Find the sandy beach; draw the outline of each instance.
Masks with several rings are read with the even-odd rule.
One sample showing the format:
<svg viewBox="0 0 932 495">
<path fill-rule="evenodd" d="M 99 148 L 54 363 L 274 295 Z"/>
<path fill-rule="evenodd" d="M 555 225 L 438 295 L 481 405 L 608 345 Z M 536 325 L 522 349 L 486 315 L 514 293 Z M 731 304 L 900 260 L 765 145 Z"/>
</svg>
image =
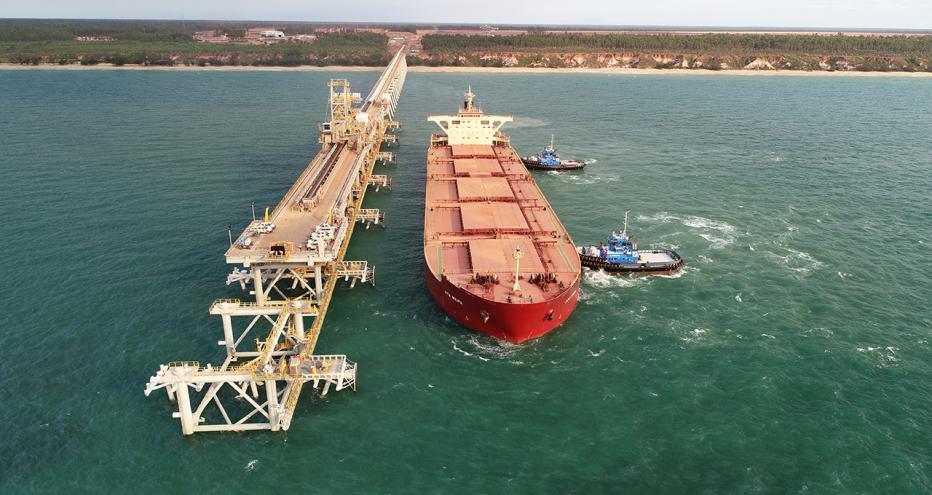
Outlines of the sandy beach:
<svg viewBox="0 0 932 495">
<path fill-rule="evenodd" d="M 562 68 L 498 67 L 409 66 L 408 71 L 414 73 L 420 72 L 433 73 L 476 73 L 579 74 L 634 75 L 661 75 L 678 76 L 693 75 L 708 76 L 723 75 L 746 76 L 835 77 L 901 77 L 924 78 L 932 77 L 932 72 L 877 72 L 841 71 L 746 70 L 662 69 L 598 68 Z M 51 64 L 27 65 L 0 63 L 0 70 L 55 70 L 68 71 L 101 70 L 168 71 L 267 72 L 352 72 L 381 71 L 385 67 L 371 66 L 308 66 L 286 67 L 228 66 L 152 66 L 130 65 L 117 66 L 110 64 L 82 65 L 77 64 L 61 65 Z"/>
<path fill-rule="evenodd" d="M 519 67 L 511 68 L 489 67 L 436 67 L 416 66 L 408 68 L 410 72 L 477 72 L 500 73 L 575 73 L 625 75 L 712 75 L 757 76 L 821 76 L 862 77 L 932 77 L 932 72 L 871 72 L 849 71 L 814 71 L 772 70 L 740 70 L 736 69 L 719 71 L 699 69 L 636 69 L 614 68 L 539 68 Z"/>
</svg>

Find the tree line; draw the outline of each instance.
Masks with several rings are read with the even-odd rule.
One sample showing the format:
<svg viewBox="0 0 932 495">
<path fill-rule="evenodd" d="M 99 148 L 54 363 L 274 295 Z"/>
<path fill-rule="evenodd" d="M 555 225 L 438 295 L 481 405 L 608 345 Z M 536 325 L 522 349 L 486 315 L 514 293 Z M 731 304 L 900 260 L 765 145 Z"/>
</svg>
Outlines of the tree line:
<svg viewBox="0 0 932 495">
<path fill-rule="evenodd" d="M 232 37 L 242 37 L 247 29 L 262 27 L 272 27 L 284 30 L 288 34 L 310 34 L 329 25 L 320 23 L 294 22 L 191 21 L 168 20 L 164 21 L 102 20 L 0 19 L 0 42 L 51 41 L 60 41 L 71 40 L 79 36 L 109 36 L 122 41 L 159 42 L 178 42 L 190 40 L 195 32 L 215 30 L 226 33 Z M 347 32 L 342 34 L 354 34 L 369 35 L 378 33 L 357 33 Z M 414 29 L 410 25 L 406 29 Z"/>
<path fill-rule="evenodd" d="M 163 64 L 260 65 L 381 65 L 387 62 L 386 37 L 381 33 L 357 32 L 316 33 L 318 38 L 313 43 L 291 42 L 265 45 L 195 43 L 191 37 L 196 31 L 217 30 L 234 37 L 242 37 L 248 28 L 273 25 L 291 34 L 309 34 L 321 26 L 309 23 L 262 23 L 199 21 L 54 20 L 0 19 L 0 61 L 24 64 L 55 63 L 63 64 L 78 63 L 86 64 L 111 63 L 118 65 L 131 64 Z M 74 39 L 79 36 L 111 36 L 115 42 L 81 42 Z"/>
<path fill-rule="evenodd" d="M 574 34 L 530 34 L 514 36 L 472 36 L 441 34 L 427 35 L 422 38 L 423 49 L 429 53 L 510 52 L 671 52 L 689 54 L 731 54 L 754 55 L 811 54 L 834 56 L 932 56 L 932 35 L 900 35 L 890 36 L 787 34 L 737 34 L 719 33 L 692 35 L 658 34 L 612 34 L 596 35 Z"/>
</svg>

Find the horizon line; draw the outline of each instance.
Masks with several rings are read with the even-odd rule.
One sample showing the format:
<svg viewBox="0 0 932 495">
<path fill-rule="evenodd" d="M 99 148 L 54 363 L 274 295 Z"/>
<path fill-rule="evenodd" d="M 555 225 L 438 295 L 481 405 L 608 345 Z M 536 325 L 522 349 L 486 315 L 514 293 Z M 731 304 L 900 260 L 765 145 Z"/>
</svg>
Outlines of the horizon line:
<svg viewBox="0 0 932 495">
<path fill-rule="evenodd" d="M 668 31 L 710 30 L 777 31 L 794 31 L 827 33 L 834 32 L 926 33 L 932 34 L 932 28 L 866 27 L 787 26 L 761 25 L 667 25 L 633 24 L 625 25 L 603 24 L 553 24 L 519 23 L 463 22 L 401 21 L 356 21 L 253 19 L 198 19 L 176 18 L 135 18 L 125 17 L 101 18 L 89 17 L 85 18 L 73 17 L 0 17 L 0 21 L 114 21 L 137 22 L 173 22 L 262 23 L 327 25 L 424 26 L 480 26 L 487 25 L 496 27 L 529 28 L 540 27 L 555 31 L 569 31 L 589 29 L 595 30 Z"/>
</svg>

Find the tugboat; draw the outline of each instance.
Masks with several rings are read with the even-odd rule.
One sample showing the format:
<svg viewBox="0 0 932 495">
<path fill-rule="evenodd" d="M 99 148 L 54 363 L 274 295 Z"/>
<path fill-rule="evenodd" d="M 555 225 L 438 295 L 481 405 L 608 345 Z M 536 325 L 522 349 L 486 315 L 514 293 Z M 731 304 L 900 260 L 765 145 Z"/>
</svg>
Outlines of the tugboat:
<svg viewBox="0 0 932 495">
<path fill-rule="evenodd" d="M 596 270 L 603 270 L 607 273 L 619 275 L 668 275 L 674 273 L 683 266 L 684 262 L 677 252 L 670 250 L 638 250 L 635 238 L 627 234 L 628 212 L 626 212 L 624 229 L 622 233 L 613 232 L 609 238 L 607 246 L 603 244 L 577 247 L 582 266 Z"/>
<path fill-rule="evenodd" d="M 558 151 L 554 148 L 553 135 L 552 135 L 550 144 L 547 146 L 537 155 L 528 156 L 522 157 L 522 161 L 528 169 L 541 170 L 564 171 L 580 170 L 585 167 L 586 163 L 578 160 L 561 160 Z"/>
</svg>

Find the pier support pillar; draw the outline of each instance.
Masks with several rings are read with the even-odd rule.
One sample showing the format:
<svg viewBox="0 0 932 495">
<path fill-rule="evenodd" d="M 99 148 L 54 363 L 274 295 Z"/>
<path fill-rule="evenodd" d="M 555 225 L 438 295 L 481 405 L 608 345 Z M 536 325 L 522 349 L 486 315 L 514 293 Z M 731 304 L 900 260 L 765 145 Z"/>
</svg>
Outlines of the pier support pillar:
<svg viewBox="0 0 932 495">
<path fill-rule="evenodd" d="M 191 409 L 189 393 L 186 383 L 179 383 L 175 385 L 175 393 L 179 410 L 179 416 L 181 421 L 182 433 L 185 435 L 193 435 L 195 423 Z"/>
<path fill-rule="evenodd" d="M 227 352 L 227 356 L 230 358 L 234 357 L 235 351 L 235 341 L 232 328 L 232 322 L 231 315 L 227 314 L 223 314 L 221 315 L 224 334 L 224 341 Z"/>
<path fill-rule="evenodd" d="M 264 305 L 266 303 L 266 299 L 264 289 L 262 282 L 262 274 L 260 268 L 254 266 L 252 270 L 254 290 L 255 291 L 256 303 L 260 305 Z"/>
<path fill-rule="evenodd" d="M 295 336 L 302 341 L 305 337 L 304 314 L 302 313 L 296 313 L 292 317 L 292 321 L 294 326 Z"/>
<path fill-rule="evenodd" d="M 280 427 L 279 407 L 278 402 L 277 385 L 275 380 L 269 380 L 265 382 L 269 415 L 269 419 L 272 431 L 279 431 Z"/>
<path fill-rule="evenodd" d="M 316 294 L 315 295 L 318 303 L 323 290 L 322 271 L 320 265 L 315 265 L 314 270 L 315 270 L 314 274 L 315 278 L 315 290 Z"/>
</svg>

